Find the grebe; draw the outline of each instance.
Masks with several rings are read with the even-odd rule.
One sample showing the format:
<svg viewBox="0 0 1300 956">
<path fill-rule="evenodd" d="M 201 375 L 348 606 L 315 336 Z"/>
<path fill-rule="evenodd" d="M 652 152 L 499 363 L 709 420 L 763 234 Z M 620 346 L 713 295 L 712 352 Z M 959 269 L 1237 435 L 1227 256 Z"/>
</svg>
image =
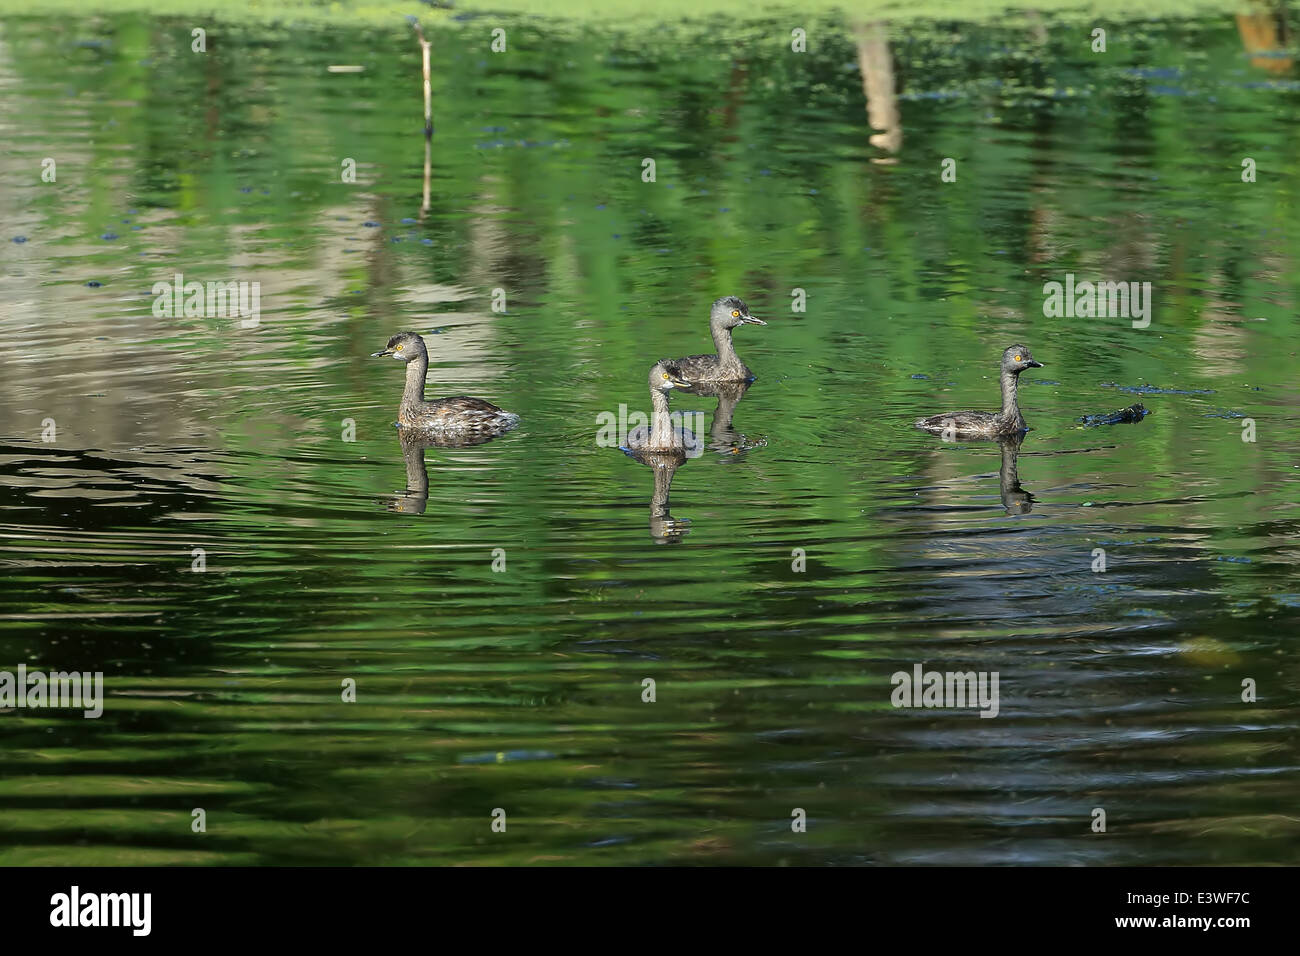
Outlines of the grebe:
<svg viewBox="0 0 1300 956">
<path fill-rule="evenodd" d="M 952 437 L 998 438 L 1023 433 L 1028 428 L 1017 402 L 1017 384 L 1019 374 L 1027 369 L 1044 367 L 1041 363 L 1034 360 L 1029 350 L 1021 345 L 1013 345 L 1005 350 L 1002 356 L 1000 381 L 1002 398 L 1002 410 L 998 413 L 971 411 L 956 411 L 919 419 L 914 423 L 918 428 Z"/>
<path fill-rule="evenodd" d="M 372 353 L 372 357 L 389 356 L 406 363 L 406 379 L 398 416 L 399 427 L 442 435 L 499 435 L 518 425 L 519 417 L 482 399 L 460 396 L 430 401 L 424 399 L 424 390 L 429 361 L 427 349 L 421 336 L 411 332 L 402 332 L 390 338 L 384 350 Z"/>
<path fill-rule="evenodd" d="M 718 299 L 712 304 L 710 318 L 710 330 L 717 351 L 717 355 L 696 355 L 678 359 L 676 363 L 684 377 L 693 383 L 736 381 L 752 381 L 755 377 L 751 371 L 737 356 L 732 343 L 732 329 L 744 324 L 767 325 L 764 321 L 750 315 L 746 303 L 734 296 L 727 296 Z"/>
<path fill-rule="evenodd" d="M 652 417 L 649 426 L 639 425 L 628 434 L 625 448 L 630 451 L 674 452 L 685 453 L 688 447 L 697 448 L 697 438 L 683 425 L 679 424 L 675 426 L 670 417 L 668 393 L 672 388 L 687 387 L 692 384 L 683 377 L 677 362 L 662 360 L 651 368 L 648 377 L 652 408 Z"/>
</svg>

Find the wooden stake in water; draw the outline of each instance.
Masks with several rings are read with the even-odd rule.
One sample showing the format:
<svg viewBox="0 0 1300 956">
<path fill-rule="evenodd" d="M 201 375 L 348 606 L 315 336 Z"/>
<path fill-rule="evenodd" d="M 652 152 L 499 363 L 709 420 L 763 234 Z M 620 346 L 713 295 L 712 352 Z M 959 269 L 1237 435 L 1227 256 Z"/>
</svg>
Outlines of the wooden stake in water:
<svg viewBox="0 0 1300 956">
<path fill-rule="evenodd" d="M 423 173 L 423 193 L 420 219 L 423 219 L 430 207 L 431 171 L 431 144 L 433 129 L 431 81 L 431 44 L 424 36 L 418 20 L 414 17 L 408 17 L 410 22 L 417 35 L 422 53 L 422 69 L 425 123 L 424 129 L 425 139 L 425 159 Z"/>
<path fill-rule="evenodd" d="M 422 67 L 425 125 L 424 131 L 426 139 L 431 139 L 433 134 L 432 99 L 431 88 L 431 56 L 430 52 L 431 44 L 420 34 L 419 39 L 422 49 Z"/>
</svg>

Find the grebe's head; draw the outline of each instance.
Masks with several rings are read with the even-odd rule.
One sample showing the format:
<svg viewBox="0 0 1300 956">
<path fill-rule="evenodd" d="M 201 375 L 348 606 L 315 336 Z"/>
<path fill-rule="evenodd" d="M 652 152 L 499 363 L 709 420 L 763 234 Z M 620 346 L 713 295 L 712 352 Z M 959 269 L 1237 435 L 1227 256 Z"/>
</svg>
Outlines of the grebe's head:
<svg viewBox="0 0 1300 956">
<path fill-rule="evenodd" d="M 409 362 L 421 355 L 427 354 L 424 341 L 418 334 L 411 332 L 401 332 L 390 338 L 384 350 L 372 353 L 372 357 L 383 357 L 390 356 L 398 361 Z"/>
<path fill-rule="evenodd" d="M 1041 368 L 1044 364 L 1034 360 L 1028 348 L 1021 345 L 1013 345 L 1005 350 L 1002 356 L 1001 365 L 1002 369 L 1016 374 L 1030 368 Z"/>
<path fill-rule="evenodd" d="M 743 324 L 766 325 L 764 321 L 750 315 L 747 305 L 740 298 L 733 296 L 726 296 L 716 300 L 711 307 L 711 325 L 728 329 L 732 329 Z"/>
<path fill-rule="evenodd" d="M 666 359 L 655 364 L 649 372 L 649 385 L 651 390 L 666 391 L 678 387 L 689 387 L 691 383 L 684 379 L 680 368 L 677 363 Z"/>
</svg>

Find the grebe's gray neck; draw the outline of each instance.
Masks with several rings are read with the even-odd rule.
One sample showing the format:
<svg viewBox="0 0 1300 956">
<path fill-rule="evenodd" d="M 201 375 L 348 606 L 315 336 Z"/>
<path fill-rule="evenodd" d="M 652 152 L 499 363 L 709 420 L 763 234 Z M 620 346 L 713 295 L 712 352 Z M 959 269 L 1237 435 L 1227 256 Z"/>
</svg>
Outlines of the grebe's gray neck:
<svg viewBox="0 0 1300 956">
<path fill-rule="evenodd" d="M 407 363 L 405 385 L 402 400 L 403 407 L 412 407 L 424 402 L 424 393 L 425 381 L 429 362 L 427 353 L 422 353 Z"/>
<path fill-rule="evenodd" d="M 675 447 L 675 434 L 670 415 L 669 399 L 665 390 L 651 389 L 652 416 L 650 448 L 661 449 Z"/>
<path fill-rule="evenodd" d="M 741 364 L 735 351 L 732 340 L 732 330 L 722 325 L 712 325 L 711 333 L 719 359 L 720 365 L 724 367 L 735 367 Z"/>
<path fill-rule="evenodd" d="M 1022 421 L 1018 405 L 1017 395 L 1018 375 L 1010 370 L 1002 370 L 1000 382 L 1002 398 L 1002 417 L 1009 420 Z"/>
</svg>

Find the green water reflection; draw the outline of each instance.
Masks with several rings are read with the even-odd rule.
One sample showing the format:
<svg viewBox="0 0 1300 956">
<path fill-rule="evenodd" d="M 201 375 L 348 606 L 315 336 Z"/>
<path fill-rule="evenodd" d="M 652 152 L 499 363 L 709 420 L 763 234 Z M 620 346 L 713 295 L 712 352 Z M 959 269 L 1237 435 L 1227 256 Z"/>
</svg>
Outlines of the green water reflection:
<svg viewBox="0 0 1300 956">
<path fill-rule="evenodd" d="M 834 21 L 798 56 L 783 22 L 626 31 L 511 23 L 511 54 L 494 57 L 473 20 L 432 29 L 435 125 L 426 208 L 418 48 L 405 24 L 368 30 L 222 25 L 207 56 L 192 53 L 188 21 L 129 16 L 0 22 L 0 111 L 7 135 L 0 179 L 0 666 L 105 671 L 103 718 L 62 711 L 1 710 L 0 863 L 1295 863 L 1297 852 L 1298 401 L 1296 300 L 1300 282 L 1300 85 L 1274 15 L 1111 24 L 1109 53 L 1093 54 L 1083 26 L 1048 16 L 1014 27 Z M 706 351 L 708 303 L 734 292 L 770 323 L 735 335 L 756 382 L 736 395 L 674 395 L 674 409 L 701 415 L 702 455 L 642 463 L 596 441 L 600 413 L 647 409 L 646 370 L 656 358 Z M 523 416 L 517 430 L 476 448 L 404 447 L 393 428 L 401 377 L 369 355 L 402 328 L 424 333 L 434 354 L 429 394 L 479 394 Z M 1020 389 L 1031 431 L 1019 447 L 942 441 L 910 427 L 920 414 L 997 405 L 996 357 L 1019 340 L 1045 363 Z M 1001 714 L 892 708 L 889 675 L 914 666 L 1001 673 Z M 174 277 L 261 282 L 261 322 L 154 314 L 152 286 Z M 1152 320 L 1045 317 L 1043 284 L 1077 278 L 1153 283 Z M 1139 423 L 1085 428 L 1078 419 L 1142 402 L 1151 414 Z M 1106 808 L 1108 833 L 1091 833 L 1092 808 Z M 808 833 L 791 833 L 792 809 L 807 810 Z M 207 833 L 190 832 L 193 808 L 207 810 Z M 507 833 L 491 832 L 492 809 L 507 810 Z"/>
</svg>

